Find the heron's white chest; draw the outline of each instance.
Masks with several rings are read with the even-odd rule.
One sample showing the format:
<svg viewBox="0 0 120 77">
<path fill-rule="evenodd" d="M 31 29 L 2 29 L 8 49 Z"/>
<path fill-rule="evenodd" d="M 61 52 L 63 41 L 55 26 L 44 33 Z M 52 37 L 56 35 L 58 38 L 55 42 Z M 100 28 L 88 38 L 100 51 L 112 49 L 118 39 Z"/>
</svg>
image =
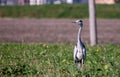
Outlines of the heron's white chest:
<svg viewBox="0 0 120 77">
<path fill-rule="evenodd" d="M 82 59 L 82 50 L 78 50 L 77 55 L 76 55 L 78 59 Z"/>
</svg>

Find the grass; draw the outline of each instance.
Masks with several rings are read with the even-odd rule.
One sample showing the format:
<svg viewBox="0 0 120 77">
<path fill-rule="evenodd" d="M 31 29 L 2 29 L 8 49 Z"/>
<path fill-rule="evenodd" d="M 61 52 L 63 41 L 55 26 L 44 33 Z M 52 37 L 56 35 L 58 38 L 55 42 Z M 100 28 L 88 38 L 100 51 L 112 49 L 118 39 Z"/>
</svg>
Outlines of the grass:
<svg viewBox="0 0 120 77">
<path fill-rule="evenodd" d="M 0 17 L 4 18 L 5 17 L 20 18 L 88 18 L 89 16 L 88 5 L 86 4 L 63 4 L 59 5 L 47 5 L 31 6 L 0 6 Z M 119 20 L 120 16 L 120 12 L 119 8 L 120 6 L 119 4 L 115 4 L 113 5 L 96 5 L 96 10 L 97 18 L 118 18 Z"/>
<path fill-rule="evenodd" d="M 27 77 L 25 76 L 32 77 L 119 77 L 120 75 L 120 45 L 114 45 L 110 44 L 104 45 L 98 45 L 93 47 L 89 46 L 87 46 L 87 57 L 82 71 L 79 71 L 76 67 L 73 60 L 73 48 L 74 48 L 72 44 L 31 44 L 13 43 L 1 43 L 0 46 L 0 76 L 3 77 L 12 76 L 10 77 L 18 76 Z"/>
</svg>

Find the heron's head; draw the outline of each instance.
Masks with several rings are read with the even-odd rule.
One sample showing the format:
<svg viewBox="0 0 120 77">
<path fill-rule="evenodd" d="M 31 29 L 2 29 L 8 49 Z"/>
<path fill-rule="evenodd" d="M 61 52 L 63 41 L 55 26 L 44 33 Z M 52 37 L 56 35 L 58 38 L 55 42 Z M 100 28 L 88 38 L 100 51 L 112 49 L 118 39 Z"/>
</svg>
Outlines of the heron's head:
<svg viewBox="0 0 120 77">
<path fill-rule="evenodd" d="M 73 22 L 77 24 L 81 27 L 83 26 L 83 21 L 81 20 L 77 20 Z"/>
</svg>

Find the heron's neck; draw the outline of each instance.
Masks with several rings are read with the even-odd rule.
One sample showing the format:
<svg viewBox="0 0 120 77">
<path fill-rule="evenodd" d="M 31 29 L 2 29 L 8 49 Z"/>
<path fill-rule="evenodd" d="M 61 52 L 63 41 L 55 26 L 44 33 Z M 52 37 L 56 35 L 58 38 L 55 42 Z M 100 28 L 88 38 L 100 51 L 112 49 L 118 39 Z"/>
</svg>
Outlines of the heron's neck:
<svg viewBox="0 0 120 77">
<path fill-rule="evenodd" d="M 82 27 L 80 27 L 78 33 L 78 43 L 79 45 L 81 41 L 81 37 Z"/>
</svg>

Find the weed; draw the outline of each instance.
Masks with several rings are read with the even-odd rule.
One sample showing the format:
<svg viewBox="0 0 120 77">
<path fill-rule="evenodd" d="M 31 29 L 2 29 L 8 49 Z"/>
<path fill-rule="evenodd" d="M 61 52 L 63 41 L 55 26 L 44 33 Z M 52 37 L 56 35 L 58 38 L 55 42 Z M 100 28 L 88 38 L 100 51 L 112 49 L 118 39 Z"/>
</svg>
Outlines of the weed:
<svg viewBox="0 0 120 77">
<path fill-rule="evenodd" d="M 73 45 L 69 44 L 15 44 L 11 43 L 7 44 L 8 43 L 3 43 L 1 44 L 0 45 L 0 75 L 3 76 L 29 76 L 44 77 L 48 77 L 46 76 L 53 77 L 102 77 L 100 76 L 108 77 L 112 76 L 113 77 L 119 77 L 120 75 L 120 70 L 119 72 L 120 66 L 120 61 L 119 63 L 120 55 L 120 46 L 118 45 L 106 44 L 108 45 L 98 45 L 94 47 L 89 46 L 85 47 L 87 48 L 87 57 L 83 68 L 81 72 L 77 69 L 73 60 Z"/>
</svg>

